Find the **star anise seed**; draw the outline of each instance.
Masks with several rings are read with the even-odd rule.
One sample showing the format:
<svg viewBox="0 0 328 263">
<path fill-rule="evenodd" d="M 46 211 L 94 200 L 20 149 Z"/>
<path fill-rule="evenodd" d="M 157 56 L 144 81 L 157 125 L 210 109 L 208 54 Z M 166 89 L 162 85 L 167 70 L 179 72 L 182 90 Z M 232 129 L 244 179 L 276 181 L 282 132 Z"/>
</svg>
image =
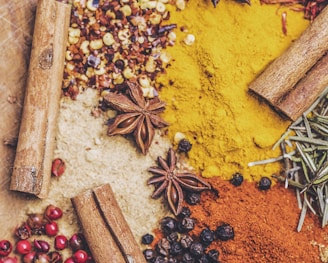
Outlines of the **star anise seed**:
<svg viewBox="0 0 328 263">
<path fill-rule="evenodd" d="M 155 189 L 152 195 L 152 198 L 156 199 L 160 197 L 164 191 L 170 208 L 175 215 L 178 215 L 181 211 L 184 198 L 184 194 L 183 189 L 193 192 L 200 192 L 204 190 L 211 189 L 211 185 L 206 182 L 194 174 L 186 172 L 180 172 L 176 169 L 177 159 L 176 155 L 173 149 L 171 147 L 168 152 L 166 160 L 159 156 L 157 162 L 158 160 L 158 167 L 151 167 L 147 170 L 155 175 L 148 180 L 148 184 L 155 184 Z"/>
<path fill-rule="evenodd" d="M 165 109 L 166 104 L 157 97 L 150 99 L 144 98 L 141 88 L 138 84 L 131 82 L 127 82 L 127 95 L 120 93 L 112 92 L 105 96 L 104 100 L 107 105 L 118 111 L 118 115 L 108 123 L 108 130 L 107 134 L 110 136 L 117 135 L 133 134 L 136 143 L 144 155 L 146 154 L 153 140 L 155 132 L 155 128 L 162 128 L 168 126 L 168 123 L 163 120 L 158 114 L 162 113 Z"/>
</svg>

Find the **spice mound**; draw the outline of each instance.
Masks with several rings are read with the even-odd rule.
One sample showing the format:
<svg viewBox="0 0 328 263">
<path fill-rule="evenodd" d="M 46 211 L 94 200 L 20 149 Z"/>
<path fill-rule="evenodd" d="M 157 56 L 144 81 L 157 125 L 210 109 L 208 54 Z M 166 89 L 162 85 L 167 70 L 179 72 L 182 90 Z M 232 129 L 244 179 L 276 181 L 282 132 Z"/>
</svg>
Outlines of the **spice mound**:
<svg viewBox="0 0 328 263">
<path fill-rule="evenodd" d="M 228 224 L 234 228 L 222 227 L 221 232 L 226 239 L 215 240 L 207 247 L 207 251 L 214 249 L 220 251 L 220 260 L 223 262 L 260 262 L 321 262 L 318 247 L 314 244 L 326 244 L 326 239 L 328 232 L 327 228 L 322 229 L 314 215 L 310 214 L 305 218 L 303 231 L 298 233 L 296 227 L 300 212 L 297 204 L 295 195 L 293 191 L 286 189 L 280 184 L 276 184 L 267 191 L 263 191 L 257 188 L 257 184 L 246 181 L 241 185 L 237 187 L 229 182 L 216 178 L 211 178 L 207 181 L 215 188 L 220 190 L 220 194 L 219 199 L 210 192 L 202 192 L 200 205 L 188 206 L 195 221 L 195 228 L 187 234 L 194 236 L 199 236 L 202 231 L 207 228 L 213 231 L 217 230 L 219 225 Z M 324 252 L 324 245 L 319 249 Z M 233 234 L 233 238 L 229 239 L 227 238 Z"/>
</svg>

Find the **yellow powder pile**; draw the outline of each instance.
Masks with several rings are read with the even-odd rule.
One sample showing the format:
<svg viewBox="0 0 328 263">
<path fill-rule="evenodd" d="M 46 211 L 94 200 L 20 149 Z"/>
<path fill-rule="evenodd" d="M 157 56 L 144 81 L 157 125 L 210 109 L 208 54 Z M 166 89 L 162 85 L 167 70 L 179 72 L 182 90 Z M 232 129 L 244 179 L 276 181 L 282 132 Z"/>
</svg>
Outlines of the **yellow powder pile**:
<svg viewBox="0 0 328 263">
<path fill-rule="evenodd" d="M 164 87 L 160 92 L 161 99 L 167 102 L 167 107 L 163 117 L 170 123 L 169 134 L 171 141 L 177 132 L 182 132 L 193 145 L 192 150 L 188 153 L 190 164 L 201 172 L 204 177 L 219 176 L 226 179 L 230 178 L 233 173 L 240 172 L 249 180 L 257 180 L 262 176 L 269 176 L 280 171 L 281 164 L 277 163 L 252 167 L 248 167 L 249 162 L 266 159 L 280 155 L 280 150 L 272 151 L 272 147 L 286 129 L 290 123 L 280 117 L 268 105 L 251 95 L 248 91 L 248 85 L 269 63 L 280 55 L 304 30 L 308 26 L 309 22 L 303 18 L 303 12 L 296 12 L 274 5 L 262 5 L 257 1 L 253 1 L 251 6 L 241 4 L 232 0 L 221 1 L 215 9 L 210 1 L 192 0 L 187 3 L 186 9 L 182 11 L 172 12 L 170 22 L 178 24 L 177 44 L 168 50 L 174 59 L 166 74 L 157 79 Z M 281 15 L 283 11 L 287 11 L 287 36 L 282 33 Z M 195 38 L 194 45 L 185 45 L 183 41 L 187 34 L 193 34 Z"/>
</svg>

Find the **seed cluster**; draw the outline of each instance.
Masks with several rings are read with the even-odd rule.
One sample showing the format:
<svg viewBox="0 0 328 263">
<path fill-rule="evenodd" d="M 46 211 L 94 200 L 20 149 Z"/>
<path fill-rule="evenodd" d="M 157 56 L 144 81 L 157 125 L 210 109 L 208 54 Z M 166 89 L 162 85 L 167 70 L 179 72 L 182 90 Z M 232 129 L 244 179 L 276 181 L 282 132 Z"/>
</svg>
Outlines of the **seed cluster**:
<svg viewBox="0 0 328 263">
<path fill-rule="evenodd" d="M 175 218 L 168 216 L 163 218 L 160 222 L 160 229 L 163 236 L 156 244 L 152 244 L 154 239 L 152 235 L 148 233 L 142 237 L 142 243 L 151 246 L 142 251 L 147 262 L 156 263 L 173 263 L 177 262 L 186 263 L 219 263 L 219 251 L 215 249 L 207 249 L 216 240 L 226 241 L 234 238 L 234 229 L 228 224 L 220 224 L 215 231 L 205 227 L 198 236 L 190 235 L 190 231 L 194 229 L 195 221 L 191 216 L 190 208 L 183 207 L 182 212 Z"/>
<path fill-rule="evenodd" d="M 71 17 L 71 24 L 69 29 L 68 48 L 66 54 L 66 62 L 63 87 L 64 93 L 74 99 L 85 87 L 92 87 L 104 92 L 103 97 L 110 90 L 122 90 L 126 81 L 138 81 L 142 88 L 145 97 L 151 98 L 157 95 L 157 88 L 154 80 L 157 74 L 165 72 L 165 68 L 169 65 L 171 58 L 164 48 L 174 45 L 177 36 L 173 31 L 177 25 L 167 23 L 171 13 L 166 9 L 167 0 L 155 1 L 117 0 L 109 1 L 102 1 L 89 0 L 83 5 L 83 1 L 74 1 Z"/>
<path fill-rule="evenodd" d="M 14 234 L 16 238 L 15 247 L 7 240 L 0 240 L 0 263 L 16 263 L 18 262 L 29 263 L 93 263 L 94 262 L 83 235 L 80 233 L 75 233 L 69 238 L 61 234 L 57 222 L 64 215 L 60 208 L 53 205 L 48 205 L 43 213 L 33 213 L 28 215 L 27 220 L 17 227 Z M 71 256 L 64 261 L 64 259 L 60 251 L 71 248 Z M 20 260 L 15 257 L 8 256 L 13 251 L 20 256 Z M 53 240 L 53 244 L 49 243 Z"/>
</svg>

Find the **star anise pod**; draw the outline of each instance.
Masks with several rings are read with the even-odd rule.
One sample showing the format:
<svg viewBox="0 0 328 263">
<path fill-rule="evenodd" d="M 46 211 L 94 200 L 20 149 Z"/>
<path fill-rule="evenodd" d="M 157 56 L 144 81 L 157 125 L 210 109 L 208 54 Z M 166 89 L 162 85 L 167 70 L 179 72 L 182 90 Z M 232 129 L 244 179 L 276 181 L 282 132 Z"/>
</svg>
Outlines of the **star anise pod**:
<svg viewBox="0 0 328 263">
<path fill-rule="evenodd" d="M 133 134 L 136 142 L 142 153 L 146 154 L 153 140 L 155 132 L 155 128 L 162 128 L 168 126 L 168 123 L 163 120 L 158 114 L 162 113 L 165 109 L 166 104 L 157 97 L 150 99 L 145 98 L 139 85 L 132 82 L 127 82 L 127 95 L 120 93 L 112 92 L 105 96 L 104 100 L 107 105 L 118 111 L 118 115 L 109 121 L 107 134 L 110 136 L 117 135 Z"/>
<path fill-rule="evenodd" d="M 166 160 L 159 156 L 157 162 L 158 160 L 158 167 L 151 167 L 147 170 L 155 175 L 148 180 L 148 184 L 155 184 L 155 190 L 152 195 L 152 198 L 156 199 L 160 197 L 164 191 L 170 208 L 176 216 L 181 212 L 184 198 L 184 194 L 183 189 L 187 190 L 191 192 L 200 192 L 204 190 L 211 189 L 210 185 L 194 174 L 187 172 L 181 172 L 177 170 L 176 166 L 177 162 L 177 158 L 174 150 L 171 147 L 168 152 Z"/>
</svg>

